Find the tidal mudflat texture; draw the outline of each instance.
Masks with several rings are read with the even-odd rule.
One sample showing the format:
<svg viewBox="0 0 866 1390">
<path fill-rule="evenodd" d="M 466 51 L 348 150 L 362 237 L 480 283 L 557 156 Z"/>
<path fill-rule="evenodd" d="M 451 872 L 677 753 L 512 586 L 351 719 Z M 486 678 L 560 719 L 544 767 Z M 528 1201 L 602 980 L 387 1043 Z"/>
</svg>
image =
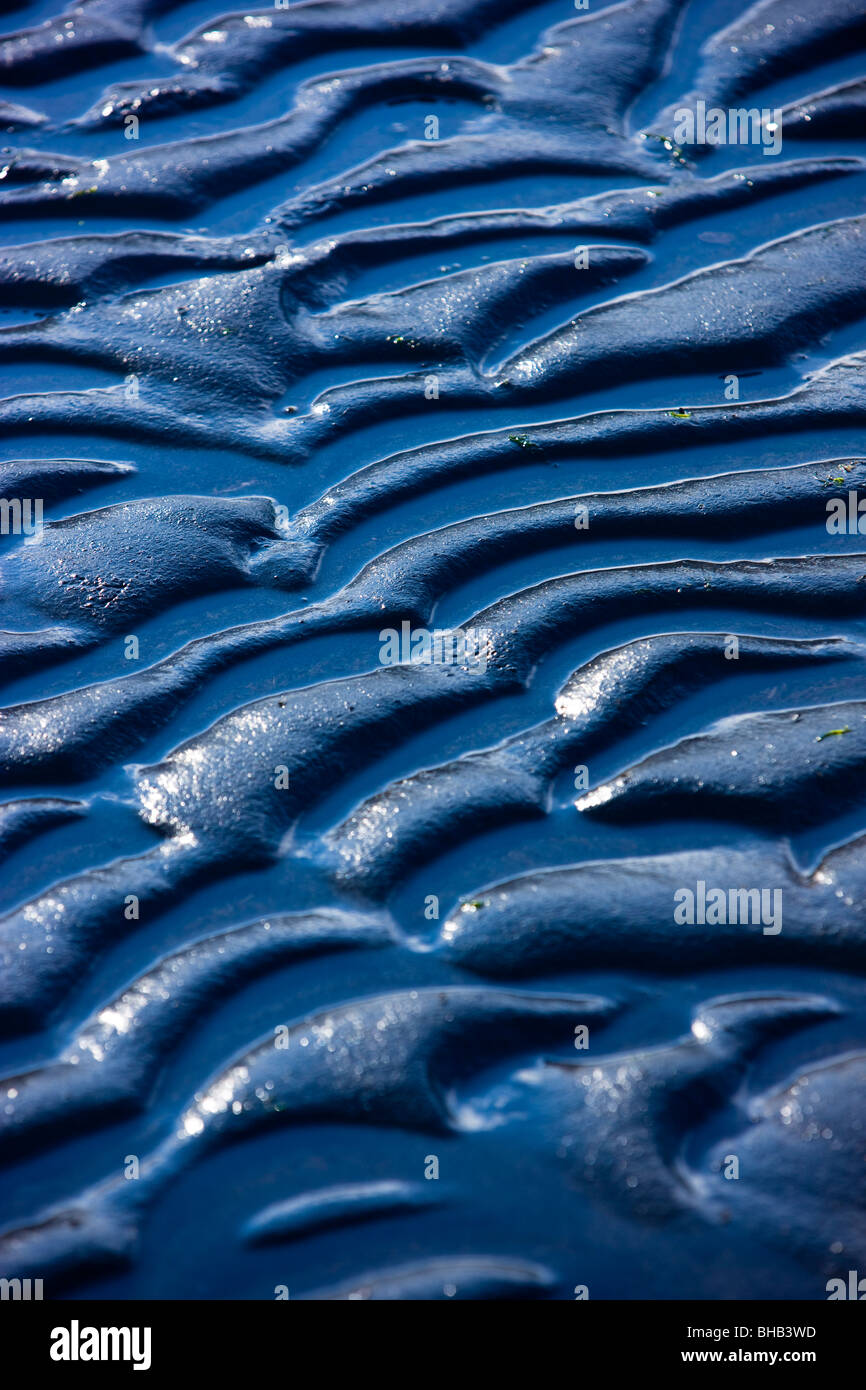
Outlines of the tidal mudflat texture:
<svg viewBox="0 0 866 1390">
<path fill-rule="evenodd" d="M 866 11 L 859 0 L 322 0 L 223 13 L 215 0 L 10 1 L 0 37 L 0 1097 L 0 1276 L 43 1279 L 47 1298 L 826 1299 L 828 1283 L 866 1265 Z"/>
</svg>

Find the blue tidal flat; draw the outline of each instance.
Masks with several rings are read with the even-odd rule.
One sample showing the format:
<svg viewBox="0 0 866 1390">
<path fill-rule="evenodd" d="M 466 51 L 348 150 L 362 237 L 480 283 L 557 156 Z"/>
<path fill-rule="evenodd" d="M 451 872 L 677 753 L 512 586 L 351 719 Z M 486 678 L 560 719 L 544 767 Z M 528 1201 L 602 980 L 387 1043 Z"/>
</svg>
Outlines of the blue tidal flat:
<svg viewBox="0 0 866 1390">
<path fill-rule="evenodd" d="M 866 286 L 866 8 L 845 0 L 307 0 L 224 14 L 215 0 L 4 0 L 0 56 L 0 576 L 0 1279 L 43 1279 L 45 1297 L 87 1299 L 826 1299 L 836 1280 L 866 1276 Z"/>
</svg>

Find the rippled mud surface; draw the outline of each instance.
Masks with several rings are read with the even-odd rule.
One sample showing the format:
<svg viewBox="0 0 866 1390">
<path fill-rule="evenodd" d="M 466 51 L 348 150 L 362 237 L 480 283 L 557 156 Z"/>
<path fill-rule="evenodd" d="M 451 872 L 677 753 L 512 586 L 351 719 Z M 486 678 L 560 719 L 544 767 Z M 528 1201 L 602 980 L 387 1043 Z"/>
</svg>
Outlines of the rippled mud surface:
<svg viewBox="0 0 866 1390">
<path fill-rule="evenodd" d="M 826 1298 L 827 1280 L 866 1267 L 866 456 L 866 14 L 859 0 L 623 0 L 315 0 L 225 14 L 210 0 L 85 0 L 5 5 L 0 50 L 0 628 L 0 1275 L 43 1279 L 49 1297 L 308 1299 Z M 700 143 L 713 111 L 731 139 Z M 762 116 L 746 130 L 728 119 L 739 108 Z"/>
</svg>

